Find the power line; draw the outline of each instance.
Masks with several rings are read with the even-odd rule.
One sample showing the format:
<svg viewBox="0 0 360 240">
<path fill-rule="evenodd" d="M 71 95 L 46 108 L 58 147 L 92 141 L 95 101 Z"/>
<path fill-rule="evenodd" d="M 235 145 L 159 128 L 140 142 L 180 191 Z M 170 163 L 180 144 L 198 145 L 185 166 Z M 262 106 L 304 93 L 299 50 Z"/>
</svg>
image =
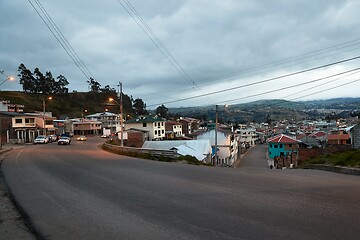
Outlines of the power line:
<svg viewBox="0 0 360 240">
<path fill-rule="evenodd" d="M 308 53 L 303 54 L 296 56 L 283 59 L 274 62 L 252 67 L 245 69 L 213 77 L 210 77 L 202 80 L 218 80 L 236 77 L 240 75 L 253 72 L 259 69 L 263 69 L 262 73 L 263 72 L 267 72 L 268 70 L 263 70 L 268 68 L 270 70 L 278 69 L 280 68 L 270 68 L 276 66 L 281 66 L 285 64 L 312 57 L 322 54 L 323 52 L 328 53 L 331 51 L 334 51 L 343 49 L 358 45 L 360 44 L 360 39 L 354 40 L 332 46 Z M 335 54 L 327 55 L 310 60 L 312 61 L 316 61 L 325 57 L 329 57 L 334 56 L 339 54 L 337 53 Z M 309 61 L 304 61 L 292 64 L 286 67 L 290 67 L 298 65 Z M 356 47 L 342 52 L 340 53 L 344 53 L 355 50 L 360 48 L 360 47 Z"/>
<path fill-rule="evenodd" d="M 360 39 L 353 40 L 331 46 L 318 50 L 308 53 L 301 54 L 296 56 L 283 59 L 279 60 L 275 62 L 257 66 L 227 74 L 215 77 L 205 79 L 202 81 L 214 80 L 218 80 L 229 79 L 235 77 L 239 77 L 239 75 L 246 74 L 246 75 L 240 77 L 242 78 L 253 75 L 249 73 L 253 72 L 264 73 L 273 70 L 280 69 L 284 67 L 290 67 L 298 65 L 307 62 L 311 61 L 315 61 L 326 57 L 330 57 L 340 54 L 338 53 L 324 56 L 309 60 L 305 60 L 301 62 L 288 65 L 283 65 L 291 62 L 322 54 L 324 52 L 336 51 L 358 45 L 360 44 Z M 341 54 L 359 49 L 360 47 L 348 49 L 345 51 L 340 52 Z M 180 90 L 176 90 L 176 92 L 183 91 L 188 91 L 194 88 L 187 88 Z M 158 98 L 152 98 L 152 100 L 158 99 L 160 98 L 157 93 Z M 172 92 L 167 92 L 169 97 Z M 273 66 L 279 66 L 275 68 L 270 68 Z M 256 71 L 259 69 L 261 71 Z M 262 70 L 262 68 L 266 68 Z"/>
<path fill-rule="evenodd" d="M 317 82 L 330 78 L 352 72 L 360 70 L 360 67 L 354 69 L 339 73 L 330 75 L 325 77 L 320 78 L 308 81 L 308 82 L 296 84 L 289 86 L 276 89 L 256 94 L 246 96 L 239 98 L 231 99 L 219 102 L 218 104 L 223 103 L 227 103 L 240 100 L 249 98 L 254 97 L 265 95 L 267 94 L 285 90 L 302 86 Z"/>
<path fill-rule="evenodd" d="M 128 1 L 124 1 L 128 7 L 128 8 L 119 0 L 116 1 L 125 9 L 125 10 L 135 22 L 147 36 L 160 51 L 167 59 L 173 66 L 181 76 L 181 77 L 195 87 L 197 87 L 197 86 L 194 81 L 183 68 L 173 56 L 165 46 L 163 43 L 152 30 L 148 24 L 146 22 L 136 10 Z M 131 12 L 127 9 L 129 8 Z"/>
<path fill-rule="evenodd" d="M 323 83 L 310 87 L 306 89 L 301 90 L 289 95 L 287 95 L 281 98 L 285 98 L 292 97 L 293 95 L 297 95 L 307 91 L 312 90 L 315 88 L 322 87 L 325 85 L 329 84 L 342 79 L 343 78 L 353 75 L 358 74 L 360 71 L 355 71 L 351 73 L 341 77 L 337 78 L 334 79 L 327 82 Z"/>
<path fill-rule="evenodd" d="M 44 23 L 48 29 L 52 34 L 65 51 L 67 54 L 87 79 L 90 79 L 91 77 L 82 66 L 81 62 L 83 62 L 78 56 L 78 58 L 71 51 L 64 40 L 62 39 L 61 35 L 63 36 L 63 35 L 58 33 L 59 36 L 56 35 L 51 26 L 49 26 L 52 25 L 56 32 L 57 27 L 54 27 L 55 24 L 47 13 L 45 9 L 38 0 L 35 0 L 35 2 L 39 8 L 45 16 L 46 19 L 51 23 L 49 24 L 44 18 L 38 10 L 30 0 L 28 0 L 29 3 Z M 85 68 L 87 67 L 83 64 Z"/>
<path fill-rule="evenodd" d="M 153 106 L 178 102 L 202 97 L 210 95 L 217 94 L 242 88 L 243 88 L 260 84 L 277 80 L 292 76 L 298 75 L 304 73 L 320 69 L 346 62 L 355 60 L 360 58 L 360 56 L 355 56 L 357 57 L 354 57 L 339 61 L 319 66 L 302 70 L 295 72 L 267 79 L 247 84 L 216 91 L 211 92 L 194 96 L 184 98 L 176 100 L 164 102 L 159 104 L 154 104 L 148 106 Z"/>
<path fill-rule="evenodd" d="M 62 41 L 65 45 L 70 51 L 78 62 L 88 74 L 89 76 L 93 76 L 93 75 L 85 64 L 84 62 L 79 56 L 62 32 L 58 27 L 51 17 L 47 11 L 43 6 L 39 0 L 35 0 L 35 1 L 41 10 L 53 27 L 60 37 Z"/>
</svg>

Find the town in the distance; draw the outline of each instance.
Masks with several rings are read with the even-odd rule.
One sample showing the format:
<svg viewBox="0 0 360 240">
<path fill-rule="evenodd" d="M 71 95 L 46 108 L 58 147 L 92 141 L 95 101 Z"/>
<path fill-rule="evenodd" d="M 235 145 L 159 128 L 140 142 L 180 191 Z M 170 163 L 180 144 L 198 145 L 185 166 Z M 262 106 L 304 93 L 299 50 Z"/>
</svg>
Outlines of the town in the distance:
<svg viewBox="0 0 360 240">
<path fill-rule="evenodd" d="M 91 91 L 101 97 L 112 107 L 110 112 L 105 103 L 102 111 L 95 111 L 96 108 L 82 109 L 78 116 L 59 116 L 54 116 L 51 110 L 54 106 L 51 101 L 61 101 L 60 97 L 67 93 L 59 93 L 54 98 L 49 94 L 39 94 L 42 108 L 31 112 L 24 112 L 26 103 L 13 103 L 1 96 L 0 108 L 1 120 L 1 144 L 16 144 L 49 143 L 57 141 L 58 145 L 71 145 L 71 138 L 80 141 L 86 141 L 87 137 L 104 137 L 107 146 L 117 146 L 123 153 L 148 151 L 150 155 L 175 160 L 181 157 L 194 163 L 227 167 L 234 166 L 248 150 L 258 144 L 267 144 L 267 149 L 265 154 L 269 168 L 293 168 L 312 158 L 320 155 L 336 153 L 360 148 L 360 131 L 358 103 L 358 99 L 352 99 L 356 103 L 352 105 L 341 103 L 342 99 L 337 100 L 337 105 L 348 106 L 346 110 L 327 108 L 314 110 L 310 108 L 311 103 L 301 109 L 281 112 L 279 102 L 267 100 L 267 104 L 258 102 L 243 108 L 225 105 L 194 109 L 188 110 L 169 109 L 162 105 L 152 111 L 147 111 L 146 106 L 141 99 L 131 99 L 130 107 L 135 108 L 130 115 L 124 107 L 124 93 L 113 89 L 99 89 L 96 80 L 88 81 Z M 258 119 L 245 117 L 255 111 L 262 113 L 263 117 Z M 309 117 L 315 110 L 317 113 L 316 117 Z M 359 167 L 354 162 L 350 166 Z M 337 161 L 336 165 L 341 165 L 341 161 Z M 27 90 L 23 81 L 24 92 Z M 112 97 L 107 98 L 109 92 Z M 276 111 L 272 110 L 276 104 Z M 25 79 L 23 74 L 20 79 Z"/>
</svg>

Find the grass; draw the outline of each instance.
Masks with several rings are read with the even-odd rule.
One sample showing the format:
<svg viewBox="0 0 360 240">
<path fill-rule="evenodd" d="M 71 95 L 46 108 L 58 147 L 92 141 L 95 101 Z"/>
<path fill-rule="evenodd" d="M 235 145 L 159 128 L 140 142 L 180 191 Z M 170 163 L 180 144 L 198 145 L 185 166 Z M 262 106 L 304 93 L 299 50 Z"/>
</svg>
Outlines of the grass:
<svg viewBox="0 0 360 240">
<path fill-rule="evenodd" d="M 335 166 L 340 166 L 353 167 L 360 168 L 360 150 L 347 150 L 349 151 L 345 151 L 333 154 L 328 154 L 316 157 L 308 160 L 303 163 L 302 165 L 307 166 L 305 165 L 312 164 L 325 164 Z"/>
</svg>

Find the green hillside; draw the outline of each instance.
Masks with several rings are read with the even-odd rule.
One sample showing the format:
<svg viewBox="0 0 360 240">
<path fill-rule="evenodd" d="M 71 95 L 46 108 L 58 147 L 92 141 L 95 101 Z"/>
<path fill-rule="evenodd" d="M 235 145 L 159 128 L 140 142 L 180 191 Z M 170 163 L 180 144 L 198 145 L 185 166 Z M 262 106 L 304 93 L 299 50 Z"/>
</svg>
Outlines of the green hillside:
<svg viewBox="0 0 360 240">
<path fill-rule="evenodd" d="M 51 111 L 55 117 L 59 118 L 62 116 L 74 117 L 78 117 L 82 115 L 83 111 L 87 110 L 87 114 L 90 114 L 98 112 L 102 112 L 106 109 L 113 112 L 118 112 L 118 106 L 113 104 L 108 103 L 107 98 L 116 96 L 108 96 L 104 94 L 99 93 L 87 92 L 85 93 L 75 92 L 73 93 L 64 94 L 58 95 L 51 95 L 52 100 L 46 100 L 46 111 Z M 9 101 L 14 104 L 20 104 L 24 105 L 24 111 L 26 112 L 43 111 L 43 99 L 48 97 L 48 95 L 26 93 L 22 92 L 12 91 L 0 91 L 0 98 L 3 100 Z"/>
</svg>

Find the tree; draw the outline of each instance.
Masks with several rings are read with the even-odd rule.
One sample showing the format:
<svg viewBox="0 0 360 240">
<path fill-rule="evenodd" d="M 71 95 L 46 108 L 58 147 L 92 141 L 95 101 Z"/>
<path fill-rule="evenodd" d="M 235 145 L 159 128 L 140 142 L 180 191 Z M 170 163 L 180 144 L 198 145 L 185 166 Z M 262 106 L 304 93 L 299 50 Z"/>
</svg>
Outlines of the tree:
<svg viewBox="0 0 360 240">
<path fill-rule="evenodd" d="M 168 117 L 168 108 L 166 108 L 163 104 L 156 109 L 156 114 L 161 117 L 166 118 Z"/>
<path fill-rule="evenodd" d="M 68 88 L 66 87 L 69 83 L 66 78 L 62 75 L 59 75 L 57 78 L 57 82 L 55 84 L 55 93 L 62 94 L 67 94 L 68 92 Z"/>
<path fill-rule="evenodd" d="M 19 75 L 18 73 L 18 75 L 20 79 L 20 85 L 22 85 L 24 93 L 25 92 L 35 93 L 35 80 L 31 71 L 28 69 L 26 67 L 22 62 L 18 68 Z"/>
<path fill-rule="evenodd" d="M 113 88 L 112 88 L 108 85 L 104 86 L 106 87 L 100 89 L 100 92 L 108 95 L 109 94 L 116 94 L 116 90 Z"/>
<path fill-rule="evenodd" d="M 23 87 L 24 92 L 37 93 L 47 94 L 68 93 L 68 89 L 66 87 L 69 83 L 66 78 L 62 75 L 57 76 L 57 82 L 54 78 L 51 72 L 49 71 L 46 72 L 45 75 L 41 72 L 39 68 L 35 68 L 33 73 L 29 70 L 26 67 L 22 62 L 18 68 L 19 73 L 18 75 L 20 78 L 20 83 Z"/>
<path fill-rule="evenodd" d="M 133 109 L 135 114 L 138 115 L 143 115 L 148 114 L 148 111 L 146 109 L 146 105 L 143 101 L 142 99 L 138 98 L 133 101 Z"/>
<path fill-rule="evenodd" d="M 101 84 L 94 79 L 95 78 L 90 77 L 90 79 L 86 82 L 89 84 L 90 92 L 92 92 L 99 93 L 101 88 Z"/>
</svg>

